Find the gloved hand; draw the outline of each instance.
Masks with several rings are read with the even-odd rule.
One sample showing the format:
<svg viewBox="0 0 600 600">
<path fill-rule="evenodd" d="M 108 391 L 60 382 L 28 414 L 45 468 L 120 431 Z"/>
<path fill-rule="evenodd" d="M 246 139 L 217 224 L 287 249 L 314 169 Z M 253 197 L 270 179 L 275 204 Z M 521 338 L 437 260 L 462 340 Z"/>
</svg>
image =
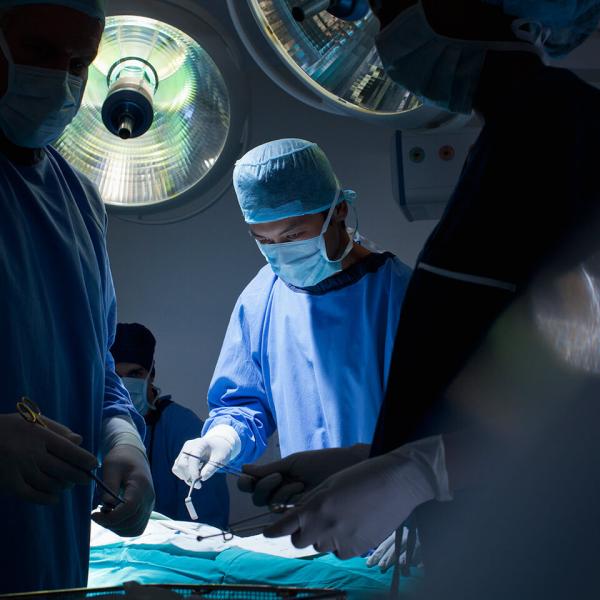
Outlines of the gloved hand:
<svg viewBox="0 0 600 600">
<path fill-rule="evenodd" d="M 106 485 L 115 492 L 121 492 L 125 503 L 119 505 L 112 510 L 93 513 L 92 518 L 95 522 L 121 536 L 129 537 L 141 535 L 145 529 L 154 506 L 155 496 L 150 469 L 146 456 L 140 449 L 131 445 L 124 444 L 113 447 L 104 458 L 102 469 L 103 479 Z M 102 501 L 105 506 L 113 505 L 115 500 L 105 492 L 102 497 Z"/>
<path fill-rule="evenodd" d="M 382 573 L 384 573 L 401 561 L 405 555 L 408 532 L 408 528 L 403 528 L 403 533 L 399 557 L 396 553 L 395 545 L 396 543 L 396 532 L 393 533 L 381 543 L 371 555 L 367 558 L 366 563 L 368 567 L 379 566 Z"/>
<path fill-rule="evenodd" d="M 335 448 L 295 453 L 283 459 L 262 465 L 251 464 L 243 466 L 244 475 L 238 479 L 238 487 L 242 492 L 252 493 L 252 498 L 255 505 L 259 506 L 288 503 L 294 496 L 308 491 L 320 484 L 331 475 L 348 467 L 354 465 L 368 457 L 369 445 L 356 445 L 348 448 Z"/>
<path fill-rule="evenodd" d="M 238 455 L 241 449 L 241 441 L 236 431 L 231 426 L 220 424 L 210 429 L 203 437 L 187 441 L 184 445 L 172 468 L 173 473 L 189 485 L 196 481 L 200 475 L 202 481 L 206 481 L 222 467 L 224 467 Z M 193 486 L 197 489 L 201 489 L 201 482 L 196 482 Z"/>
<path fill-rule="evenodd" d="M 39 504 L 54 504 L 59 501 L 61 493 L 76 484 L 84 485 L 91 483 L 91 477 L 85 472 L 97 468 L 96 457 L 78 445 L 83 441 L 81 437 L 66 427 L 46 417 L 44 419 L 49 429 L 26 421 L 17 413 L 0 415 L 0 494 L 16 495 L 25 500 Z"/>
<path fill-rule="evenodd" d="M 432 499 L 445 500 L 452 499 L 449 493 L 442 438 L 438 436 L 409 444 L 388 454 L 364 461 L 333 475 L 303 498 L 302 505 L 288 512 L 264 532 L 266 537 L 292 536 L 294 546 L 301 548 L 314 545 L 318 552 L 333 552 L 340 558 L 348 558 L 359 555 L 378 545 L 408 517 L 417 506 Z"/>
</svg>

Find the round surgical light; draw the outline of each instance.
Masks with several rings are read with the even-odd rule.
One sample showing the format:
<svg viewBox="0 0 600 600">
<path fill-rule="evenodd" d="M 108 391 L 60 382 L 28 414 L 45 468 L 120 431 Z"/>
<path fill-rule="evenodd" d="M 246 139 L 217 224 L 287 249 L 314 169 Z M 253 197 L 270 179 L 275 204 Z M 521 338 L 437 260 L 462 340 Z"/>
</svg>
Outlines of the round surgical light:
<svg viewBox="0 0 600 600">
<path fill-rule="evenodd" d="M 166 23 L 140 16 L 114 16 L 108 18 L 98 56 L 90 68 L 88 84 L 79 113 L 55 145 L 68 160 L 97 184 L 103 199 L 109 206 L 126 208 L 155 207 L 168 204 L 199 184 L 210 172 L 219 159 L 226 144 L 230 128 L 230 99 L 226 83 L 217 65 L 199 43 L 182 31 Z"/>
<path fill-rule="evenodd" d="M 294 17 L 294 13 L 302 3 L 297 0 L 248 0 L 255 19 L 269 42 L 290 69 L 314 91 L 345 112 L 352 111 L 375 117 L 390 117 L 420 108 L 421 102 L 417 97 L 391 80 L 385 72 L 374 44 L 375 37 L 379 30 L 379 23 L 370 10 L 359 20 L 350 21 L 337 18 L 325 10 L 319 12 L 299 22 Z"/>
</svg>

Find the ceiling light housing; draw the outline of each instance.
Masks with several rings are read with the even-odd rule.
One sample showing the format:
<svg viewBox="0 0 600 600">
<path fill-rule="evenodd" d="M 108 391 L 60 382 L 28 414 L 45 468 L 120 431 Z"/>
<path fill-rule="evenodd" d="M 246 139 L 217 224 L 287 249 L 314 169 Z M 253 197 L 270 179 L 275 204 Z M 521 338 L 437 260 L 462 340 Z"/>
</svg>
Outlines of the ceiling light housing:
<svg viewBox="0 0 600 600">
<path fill-rule="evenodd" d="M 160 83 L 160 79 L 158 73 L 151 62 L 138 56 L 127 56 L 118 60 L 112 65 L 106 78 L 106 83 L 109 88 L 107 97 L 102 106 L 102 119 L 106 129 L 123 140 L 138 137 L 147 132 L 154 120 L 154 95 L 157 91 Z"/>
<path fill-rule="evenodd" d="M 300 22 L 295 20 L 292 12 L 299 0 L 226 0 L 235 27 L 250 54 L 271 79 L 291 95 L 315 108 L 335 114 L 353 117 L 397 129 L 438 128 L 444 126 L 460 127 L 470 118 L 422 104 L 419 98 L 390 79 L 385 72 L 375 46 L 375 37 L 379 30 L 379 23 L 370 10 L 363 18 L 353 21 L 337 18 L 325 10 Z"/>
<path fill-rule="evenodd" d="M 96 183 L 109 210 L 121 216 L 150 223 L 181 219 L 201 211 L 214 203 L 231 186 L 231 171 L 236 159 L 247 148 L 248 86 L 238 48 L 214 20 L 193 1 L 109 0 L 107 24 L 98 56 L 90 70 L 89 82 L 80 112 L 55 145 L 72 164 Z"/>
</svg>

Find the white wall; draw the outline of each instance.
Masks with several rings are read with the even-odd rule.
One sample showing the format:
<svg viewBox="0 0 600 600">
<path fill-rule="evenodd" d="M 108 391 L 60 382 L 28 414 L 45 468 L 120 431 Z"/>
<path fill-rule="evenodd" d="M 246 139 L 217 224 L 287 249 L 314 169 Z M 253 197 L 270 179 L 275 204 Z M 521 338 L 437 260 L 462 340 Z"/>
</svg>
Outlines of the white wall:
<svg viewBox="0 0 600 600">
<path fill-rule="evenodd" d="M 239 293 L 265 261 L 247 233 L 232 188 L 216 205 L 193 219 L 173 225 L 153 226 L 133 224 L 110 216 L 109 249 L 119 305 L 119 321 L 141 322 L 153 331 L 158 341 L 156 360 L 159 385 L 177 401 L 193 409 L 202 417 L 207 415 L 206 394 L 231 310 Z M 356 190 L 359 194 L 358 208 L 361 231 L 383 248 L 393 251 L 411 266 L 434 223 L 428 222 L 407 223 L 392 197 L 391 148 L 393 132 L 345 118 L 332 116 L 307 107 L 286 95 L 260 72 L 254 68 L 252 78 L 251 146 L 282 137 L 301 137 L 317 142 L 328 155 L 344 187 Z M 232 500 L 232 520 L 249 512 L 249 498 L 235 494 Z"/>
</svg>

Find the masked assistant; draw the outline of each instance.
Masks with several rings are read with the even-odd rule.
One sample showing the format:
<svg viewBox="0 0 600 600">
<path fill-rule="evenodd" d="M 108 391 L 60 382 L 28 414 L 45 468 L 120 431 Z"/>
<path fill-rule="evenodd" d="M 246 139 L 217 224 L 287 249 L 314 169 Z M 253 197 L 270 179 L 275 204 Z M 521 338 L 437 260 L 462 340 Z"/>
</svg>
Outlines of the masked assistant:
<svg viewBox="0 0 600 600">
<path fill-rule="evenodd" d="M 84 83 L 81 78 L 59 70 L 16 64 L 2 30 L 0 30 L 0 49 L 8 65 L 7 87 L 4 95 L 0 97 L 0 129 L 9 140 L 17 146 L 31 148 L 41 148 L 53 143 L 63 132 L 78 112 L 83 94 Z"/>
<path fill-rule="evenodd" d="M 467 114 L 471 112 L 480 74 L 489 51 L 514 52 L 529 52 L 543 56 L 545 43 L 550 31 L 540 24 L 524 19 L 515 19 L 511 26 L 516 41 L 482 41 L 451 38 L 437 33 L 430 24 L 421 0 L 405 9 L 386 27 L 376 36 L 376 46 L 386 72 L 395 81 L 423 98 L 424 102 L 452 112 Z"/>
</svg>

